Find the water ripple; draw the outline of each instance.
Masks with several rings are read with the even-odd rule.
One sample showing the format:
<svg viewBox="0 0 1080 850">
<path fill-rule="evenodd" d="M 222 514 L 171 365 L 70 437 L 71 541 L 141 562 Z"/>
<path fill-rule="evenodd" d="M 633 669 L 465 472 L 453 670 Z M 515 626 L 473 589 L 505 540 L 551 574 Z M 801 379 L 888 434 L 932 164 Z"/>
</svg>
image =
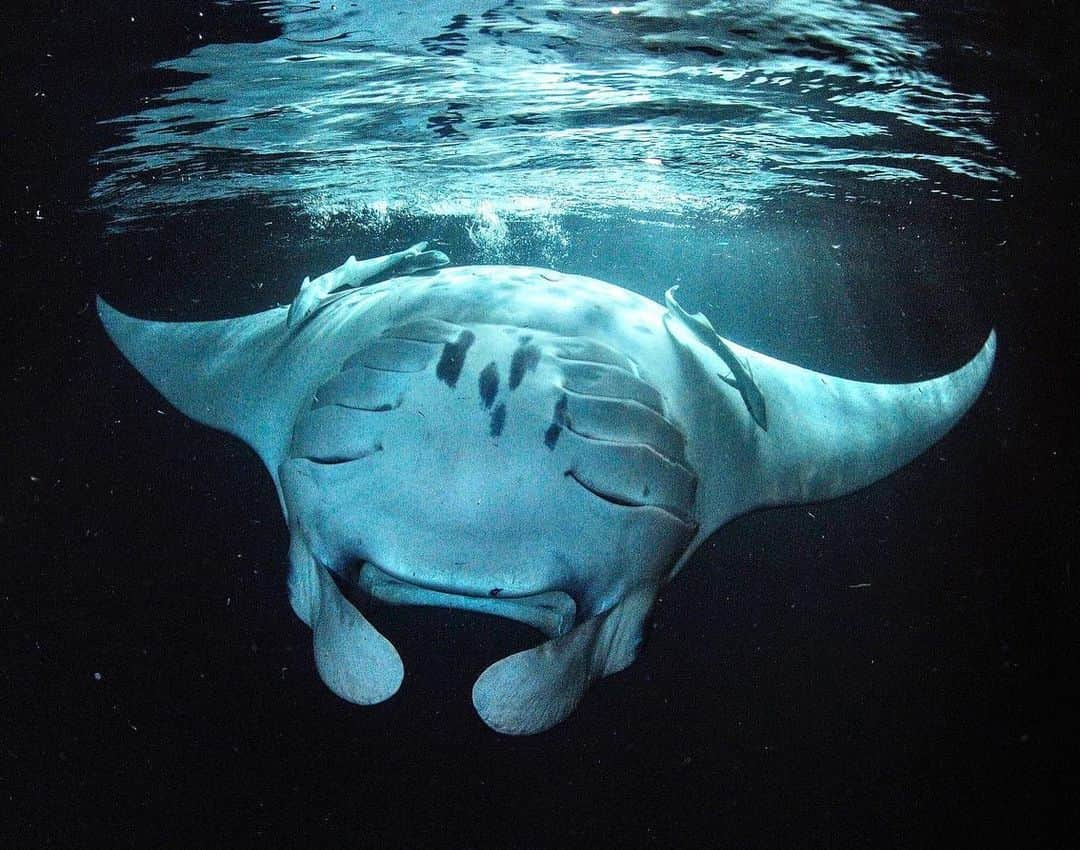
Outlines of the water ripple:
<svg viewBox="0 0 1080 850">
<path fill-rule="evenodd" d="M 461 0 L 420 4 L 392 0 L 340 10 L 326 5 L 258 4 L 284 31 L 270 42 L 208 45 L 163 66 L 193 76 L 187 86 L 169 91 L 116 121 L 125 141 L 101 153 L 93 199 L 119 226 L 173 206 L 259 193 L 271 200 L 330 210 L 391 209 L 526 214 L 541 210 L 600 215 L 611 212 L 728 217 L 790 193 L 874 199 L 884 185 L 965 197 L 996 198 L 1002 178 L 1011 175 L 986 135 L 994 117 L 984 96 L 956 90 L 932 70 L 936 45 L 920 33 L 917 16 L 851 0 L 820 2 L 664 2 L 657 0 L 604 5 L 554 0 L 535 2 Z"/>
</svg>

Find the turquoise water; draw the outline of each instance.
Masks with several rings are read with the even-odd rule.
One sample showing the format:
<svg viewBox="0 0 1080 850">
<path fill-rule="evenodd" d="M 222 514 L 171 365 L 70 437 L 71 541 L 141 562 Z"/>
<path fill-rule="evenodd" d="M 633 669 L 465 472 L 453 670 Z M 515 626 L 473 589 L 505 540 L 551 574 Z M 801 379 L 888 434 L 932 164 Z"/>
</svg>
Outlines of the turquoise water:
<svg viewBox="0 0 1080 850">
<path fill-rule="evenodd" d="M 174 74 L 173 85 L 113 121 L 123 140 L 98 155 L 93 200 L 120 227 L 190 203 L 252 196 L 299 207 L 317 223 L 348 219 L 376 233 L 396 217 L 464 216 L 474 239 L 496 255 L 508 224 L 526 219 L 536 231 L 560 230 L 560 215 L 643 217 L 690 224 L 738 220 L 785 196 L 871 201 L 890 189 L 917 203 L 936 195 L 985 203 L 1000 200 L 1014 174 L 987 136 L 994 116 L 985 94 L 956 87 L 933 70 L 941 50 L 917 14 L 849 0 L 765 3 L 691 2 L 582 3 L 398 2 L 374 4 L 258 3 L 281 35 L 258 43 L 209 44 L 157 67 Z"/>
</svg>

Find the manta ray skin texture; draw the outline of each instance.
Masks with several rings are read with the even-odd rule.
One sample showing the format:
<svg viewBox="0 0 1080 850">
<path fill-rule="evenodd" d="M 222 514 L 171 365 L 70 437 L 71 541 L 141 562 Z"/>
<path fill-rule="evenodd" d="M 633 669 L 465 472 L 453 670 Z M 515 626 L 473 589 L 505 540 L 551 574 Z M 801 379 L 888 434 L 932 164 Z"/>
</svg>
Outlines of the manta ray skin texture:
<svg viewBox="0 0 1080 850">
<path fill-rule="evenodd" d="M 499 660 L 482 673 L 473 688 L 473 703 L 486 724 L 504 734 L 531 734 L 550 728 L 570 714 L 592 682 L 632 663 L 656 595 L 711 533 L 733 518 L 754 508 L 834 498 L 870 484 L 910 461 L 944 435 L 972 405 L 987 380 L 996 347 L 993 331 L 973 360 L 950 374 L 922 382 L 890 385 L 845 380 L 788 364 L 718 337 L 704 316 L 683 311 L 671 289 L 664 305 L 607 282 L 538 268 L 499 266 L 446 267 L 447 257 L 421 243 L 394 255 L 346 264 L 303 285 L 294 304 L 241 318 L 195 323 L 161 323 L 130 318 L 98 299 L 99 315 L 109 336 L 135 368 L 184 415 L 240 437 L 257 451 L 275 482 L 291 536 L 288 590 L 294 611 L 313 629 L 316 668 L 327 685 L 347 701 L 370 705 L 390 698 L 402 684 L 403 666 L 396 649 L 343 594 L 339 585 L 393 604 L 441 605 L 491 613 L 526 622 L 547 636 L 540 645 Z"/>
</svg>

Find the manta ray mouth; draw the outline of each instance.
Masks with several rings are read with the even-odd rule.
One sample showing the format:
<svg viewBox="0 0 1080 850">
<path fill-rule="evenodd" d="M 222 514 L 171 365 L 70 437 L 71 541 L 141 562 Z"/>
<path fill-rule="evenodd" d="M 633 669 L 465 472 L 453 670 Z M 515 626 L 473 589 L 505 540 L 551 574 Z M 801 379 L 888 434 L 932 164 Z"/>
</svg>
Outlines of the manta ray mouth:
<svg viewBox="0 0 1080 850">
<path fill-rule="evenodd" d="M 437 590 L 397 578 L 370 562 L 365 562 L 346 579 L 360 593 L 389 605 L 419 605 L 463 609 L 512 619 L 534 627 L 551 639 L 568 633 L 575 623 L 578 606 L 570 595 L 562 591 L 549 591 L 523 596 L 503 596 L 500 588 L 494 588 L 485 595 Z"/>
</svg>

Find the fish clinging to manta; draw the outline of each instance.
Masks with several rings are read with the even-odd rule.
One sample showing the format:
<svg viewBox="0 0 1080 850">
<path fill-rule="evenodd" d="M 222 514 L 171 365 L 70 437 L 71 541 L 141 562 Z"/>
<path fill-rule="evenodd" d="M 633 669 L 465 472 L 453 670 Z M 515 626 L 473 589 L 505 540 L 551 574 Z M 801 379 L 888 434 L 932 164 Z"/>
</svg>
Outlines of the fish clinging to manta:
<svg viewBox="0 0 1080 850">
<path fill-rule="evenodd" d="M 487 725 L 504 734 L 531 734 L 550 728 L 571 713 L 593 681 L 626 668 L 634 659 L 658 591 L 717 528 L 753 508 L 830 499 L 872 484 L 910 461 L 943 436 L 974 403 L 989 376 L 996 346 L 993 331 L 975 357 L 954 372 L 921 383 L 881 384 L 840 379 L 786 363 L 720 338 L 704 315 L 686 313 L 670 288 L 663 305 L 608 282 L 544 269 L 508 266 L 449 267 L 446 255 L 421 243 L 391 255 L 347 263 L 304 284 L 292 305 L 227 320 L 173 323 L 133 319 L 98 299 L 103 327 L 127 359 L 182 414 L 240 437 L 257 452 L 275 482 L 290 533 L 288 590 L 293 609 L 313 630 L 315 663 L 324 683 L 347 701 L 370 705 L 390 698 L 403 682 L 403 665 L 395 648 L 342 593 L 342 586 L 392 604 L 440 605 L 500 615 L 529 624 L 544 634 L 545 642 L 488 666 L 472 688 L 473 705 Z"/>
</svg>

